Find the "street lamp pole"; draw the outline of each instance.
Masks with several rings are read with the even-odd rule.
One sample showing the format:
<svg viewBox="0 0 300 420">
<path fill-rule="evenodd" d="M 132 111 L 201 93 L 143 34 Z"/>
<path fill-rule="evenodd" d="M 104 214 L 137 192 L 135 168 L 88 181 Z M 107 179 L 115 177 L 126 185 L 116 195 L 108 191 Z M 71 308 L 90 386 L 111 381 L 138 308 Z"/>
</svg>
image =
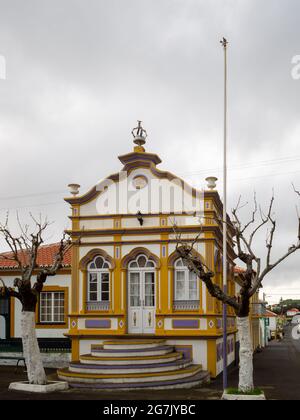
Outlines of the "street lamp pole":
<svg viewBox="0 0 300 420">
<path fill-rule="evenodd" d="M 227 277 L 228 273 L 227 256 L 227 51 L 228 41 L 224 38 L 220 41 L 224 51 L 224 125 L 223 164 L 223 289 L 225 294 L 227 294 Z M 223 389 L 225 390 L 228 386 L 227 359 L 227 305 L 223 303 Z"/>
</svg>

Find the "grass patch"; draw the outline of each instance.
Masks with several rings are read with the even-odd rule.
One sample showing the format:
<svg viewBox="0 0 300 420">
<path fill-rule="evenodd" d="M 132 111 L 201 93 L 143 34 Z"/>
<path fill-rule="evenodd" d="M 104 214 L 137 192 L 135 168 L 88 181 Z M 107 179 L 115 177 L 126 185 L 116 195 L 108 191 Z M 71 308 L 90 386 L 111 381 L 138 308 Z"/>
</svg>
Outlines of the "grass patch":
<svg viewBox="0 0 300 420">
<path fill-rule="evenodd" d="M 226 388 L 226 393 L 230 395 L 253 395 L 257 396 L 263 394 L 263 391 L 261 389 L 257 388 L 256 387 L 253 391 L 247 392 L 242 392 L 237 388 L 228 388 L 227 390 Z"/>
</svg>

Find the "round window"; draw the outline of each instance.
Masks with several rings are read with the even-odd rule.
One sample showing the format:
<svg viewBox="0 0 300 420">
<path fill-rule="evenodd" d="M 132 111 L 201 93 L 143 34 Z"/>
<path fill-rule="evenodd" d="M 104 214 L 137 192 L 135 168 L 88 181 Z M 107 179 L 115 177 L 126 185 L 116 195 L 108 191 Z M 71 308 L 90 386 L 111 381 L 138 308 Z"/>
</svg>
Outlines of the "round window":
<svg viewBox="0 0 300 420">
<path fill-rule="evenodd" d="M 133 178 L 133 184 L 136 189 L 141 189 L 147 186 L 148 181 L 146 177 L 141 175 L 139 175 Z"/>
</svg>

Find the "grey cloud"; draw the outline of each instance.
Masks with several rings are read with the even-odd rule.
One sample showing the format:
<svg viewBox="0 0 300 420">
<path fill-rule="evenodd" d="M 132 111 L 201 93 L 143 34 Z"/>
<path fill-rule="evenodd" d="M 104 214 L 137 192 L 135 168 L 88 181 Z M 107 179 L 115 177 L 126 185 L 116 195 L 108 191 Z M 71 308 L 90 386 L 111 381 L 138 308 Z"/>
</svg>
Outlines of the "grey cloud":
<svg viewBox="0 0 300 420">
<path fill-rule="evenodd" d="M 70 181 L 77 181 L 86 189 L 120 167 L 116 156 L 132 149 L 130 132 L 137 119 L 143 119 L 149 134 L 147 149 L 158 153 L 163 160 L 162 167 L 187 177 L 194 172 L 193 180 L 199 184 L 207 176 L 206 169 L 222 167 L 222 50 L 218 41 L 224 34 L 229 40 L 229 166 L 239 165 L 238 169 L 230 171 L 229 194 L 230 208 L 234 205 L 240 193 L 250 202 L 254 188 L 263 204 L 274 186 L 277 195 L 276 212 L 280 229 L 275 254 L 281 252 L 295 240 L 295 197 L 290 188 L 291 180 L 300 186 L 299 150 L 298 139 L 300 134 L 299 113 L 300 82 L 291 78 L 291 58 L 300 53 L 299 1 L 265 0 L 210 0 L 125 0 L 47 0 L 43 1 L 1 0 L 0 5 L 0 53 L 7 59 L 7 81 L 0 81 L 0 105 L 1 179 L 0 208 L 18 208 L 25 218 L 29 209 L 46 214 L 57 223 L 57 230 L 63 229 L 67 223 L 68 206 L 63 203 L 63 192 Z M 291 283 L 299 281 L 297 267 L 299 256 L 295 256 L 269 276 L 268 284 L 278 285 L 284 277 L 290 277 Z M 294 156 L 294 160 L 250 167 L 244 165 L 282 158 Z M 55 191 L 59 193 L 7 200 L 6 197 Z M 262 238 L 257 249 L 263 253 Z M 222 177 L 220 171 L 215 170 L 220 179 L 220 192 Z"/>
</svg>

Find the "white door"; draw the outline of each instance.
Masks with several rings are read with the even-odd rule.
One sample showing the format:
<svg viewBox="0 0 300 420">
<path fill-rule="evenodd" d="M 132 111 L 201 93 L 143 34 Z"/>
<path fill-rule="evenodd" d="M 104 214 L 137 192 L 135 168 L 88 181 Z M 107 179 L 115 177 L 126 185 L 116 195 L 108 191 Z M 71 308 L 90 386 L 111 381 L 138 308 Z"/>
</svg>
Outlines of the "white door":
<svg viewBox="0 0 300 420">
<path fill-rule="evenodd" d="M 128 328 L 128 333 L 150 334 L 155 332 L 155 271 L 143 270 L 140 269 L 136 271 L 128 271 Z"/>
</svg>

